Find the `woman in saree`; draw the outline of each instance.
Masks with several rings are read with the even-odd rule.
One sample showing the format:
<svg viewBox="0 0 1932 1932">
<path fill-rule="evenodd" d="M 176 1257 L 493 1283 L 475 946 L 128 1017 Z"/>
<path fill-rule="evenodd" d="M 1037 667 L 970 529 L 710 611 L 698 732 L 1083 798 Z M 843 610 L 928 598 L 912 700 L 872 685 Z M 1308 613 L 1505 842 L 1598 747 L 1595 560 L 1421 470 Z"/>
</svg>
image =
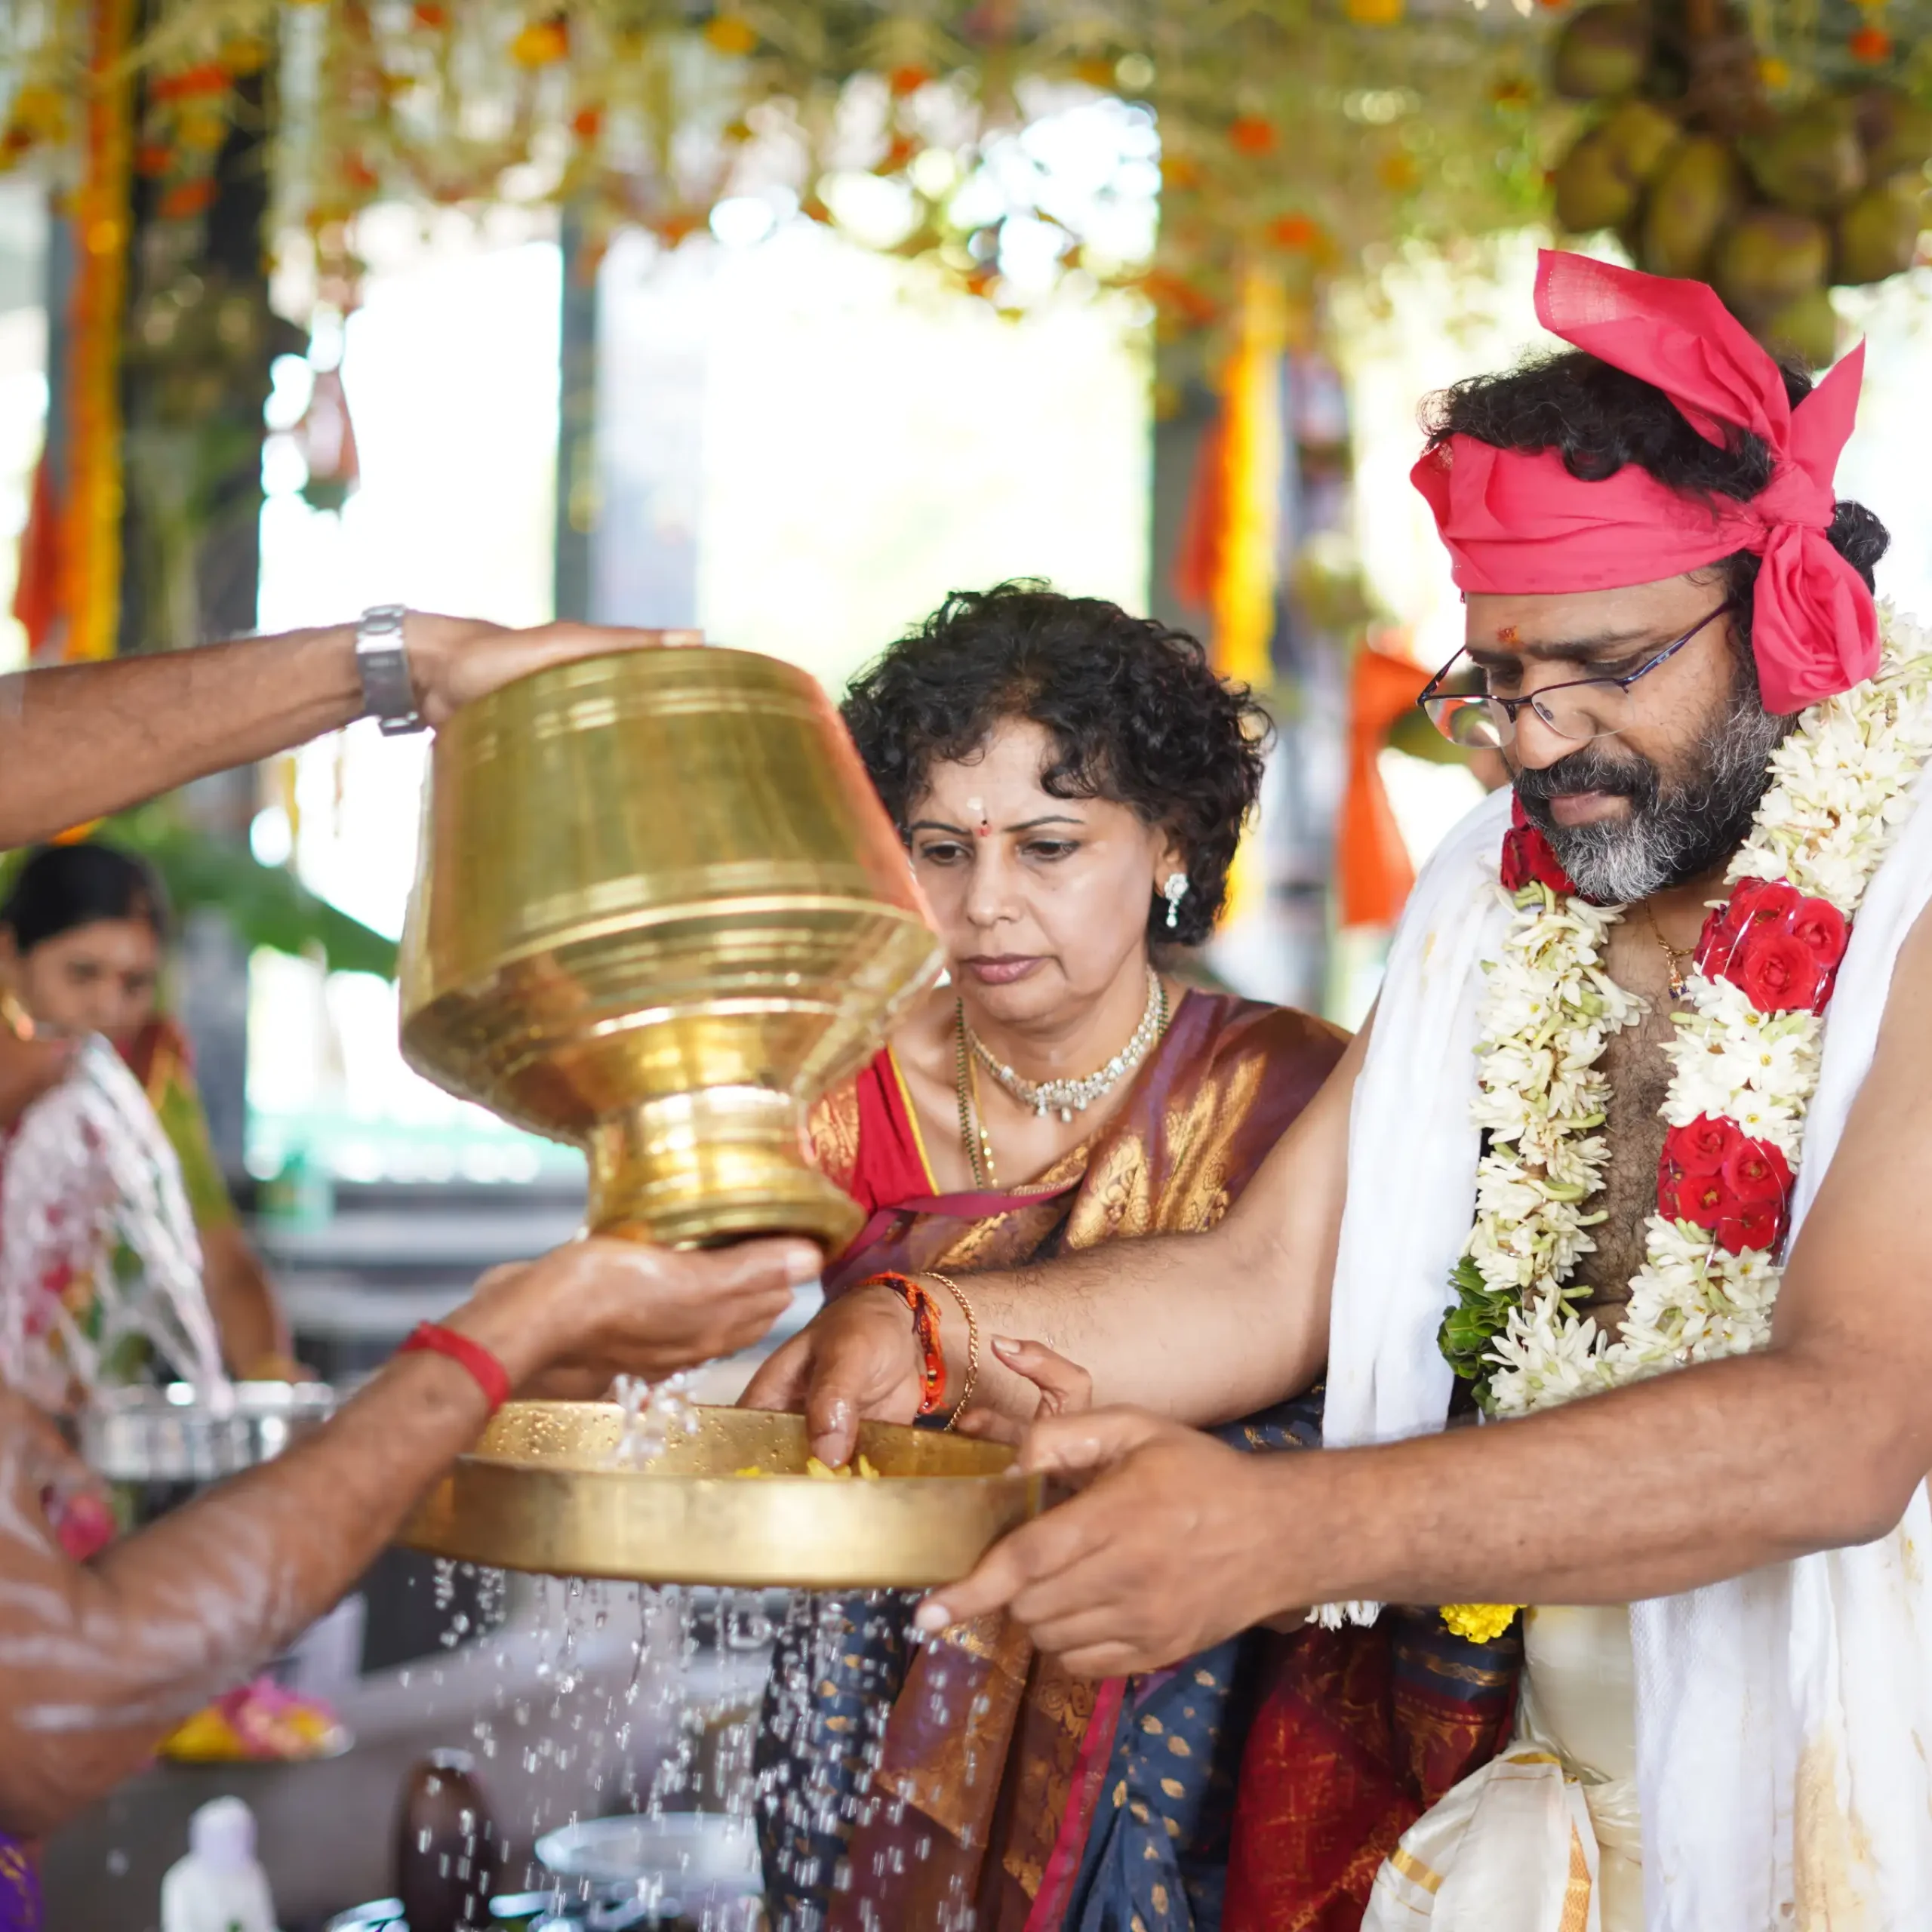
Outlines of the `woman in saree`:
<svg viewBox="0 0 1932 1932">
<path fill-rule="evenodd" d="M 1196 641 L 1105 603 L 1020 584 L 954 598 L 856 680 L 843 707 L 864 762 L 898 826 L 947 948 L 949 974 L 851 1084 L 826 1098 L 811 1121 L 817 1156 L 867 1214 L 864 1229 L 824 1277 L 829 1296 L 885 1272 L 924 1275 L 959 1319 L 976 1269 L 1009 1267 L 1100 1241 L 1208 1226 L 1223 1213 L 1341 1054 L 1343 1035 L 1309 1016 L 1189 986 L 1186 961 L 1220 912 L 1235 845 L 1257 796 L 1266 720 L 1244 689 L 1217 678 Z M 758 1742 L 768 1897 L 780 1927 L 922 1928 L 970 1922 L 982 1932 L 1061 1926 L 1173 1932 L 1217 1925 L 1229 1815 L 1250 1702 L 1255 1645 L 1238 1639 L 1156 1678 L 1095 1685 L 1069 1677 L 1000 1620 L 958 1629 L 917 1649 L 907 1642 L 911 1598 L 825 1599 L 795 1613 L 781 1641 Z M 988 1337 L 1003 1360 L 1063 1400 L 1075 1371 L 1038 1346 Z M 1313 1439 L 1306 1407 L 1235 1426 L 1231 1439 L 1264 1448 Z"/>
<path fill-rule="evenodd" d="M 281 1379 L 293 1372 L 285 1331 L 263 1268 L 242 1226 L 211 1142 L 185 1034 L 159 1008 L 159 992 L 168 933 L 167 903 L 158 881 L 141 860 L 104 843 L 82 842 L 36 848 L 25 858 L 0 909 L 0 993 L 14 1027 L 54 1036 L 100 1033 L 109 1039 L 141 1084 L 176 1155 L 203 1254 L 205 1289 L 229 1372 L 240 1378 Z M 131 1336 L 123 1347 L 130 1358 L 103 1362 L 102 1371 L 109 1381 L 138 1380 L 146 1368 L 143 1345 Z M 72 1311 L 85 1333 L 90 1311 Z"/>
</svg>

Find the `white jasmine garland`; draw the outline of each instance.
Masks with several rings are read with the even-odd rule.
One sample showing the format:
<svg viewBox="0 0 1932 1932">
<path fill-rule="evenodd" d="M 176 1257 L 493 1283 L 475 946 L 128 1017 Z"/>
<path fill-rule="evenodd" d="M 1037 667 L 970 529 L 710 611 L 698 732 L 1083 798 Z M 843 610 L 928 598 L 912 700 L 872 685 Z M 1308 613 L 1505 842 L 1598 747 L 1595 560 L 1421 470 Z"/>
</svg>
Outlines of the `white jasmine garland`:
<svg viewBox="0 0 1932 1932">
<path fill-rule="evenodd" d="M 1620 914 L 1531 884 L 1518 894 L 1502 958 L 1488 966 L 1473 1118 L 1490 1139 L 1478 1174 L 1476 1216 L 1465 1251 L 1487 1289 L 1515 1296 L 1488 1355 L 1487 1407 L 1496 1415 L 1521 1414 L 1692 1362 L 1748 1352 L 1766 1343 L 1783 1268 L 1767 1250 L 1727 1251 L 1707 1229 L 1653 1212 L 1620 1336 L 1614 1340 L 1572 1305 L 1588 1291 L 1570 1284 L 1577 1263 L 1589 1254 L 1609 1150 L 1601 1132 L 1611 1094 L 1598 1064 L 1609 1037 L 1644 1010 L 1602 970 L 1604 944 Z M 1804 897 L 1827 900 L 1850 922 L 1910 804 L 1910 789 L 1932 747 L 1932 638 L 1881 606 L 1882 658 L 1874 678 L 1808 710 L 1770 758 L 1771 782 L 1726 880 L 1786 881 Z M 1795 1172 L 1819 1066 L 1823 1020 L 1813 1012 L 1761 1012 L 1740 986 L 1694 971 L 1668 1052 L 1674 1069 L 1661 1115 L 1673 1128 L 1708 1115 L 1779 1150 Z"/>
</svg>

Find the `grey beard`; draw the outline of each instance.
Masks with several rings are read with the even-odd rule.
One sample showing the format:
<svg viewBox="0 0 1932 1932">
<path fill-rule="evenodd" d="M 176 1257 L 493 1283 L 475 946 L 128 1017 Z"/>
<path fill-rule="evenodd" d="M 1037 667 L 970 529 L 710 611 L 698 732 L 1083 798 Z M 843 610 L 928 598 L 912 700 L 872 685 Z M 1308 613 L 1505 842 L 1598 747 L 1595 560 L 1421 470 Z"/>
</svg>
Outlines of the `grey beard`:
<svg viewBox="0 0 1932 1932">
<path fill-rule="evenodd" d="M 1769 784 L 1768 759 L 1791 721 L 1764 711 L 1753 679 L 1744 678 L 1724 712 L 1701 734 L 1687 772 L 1666 783 L 1650 761 L 1612 758 L 1591 743 L 1543 771 L 1518 772 L 1515 787 L 1527 815 L 1542 829 L 1568 875 L 1584 896 L 1601 904 L 1627 904 L 1709 871 L 1734 854 L 1749 832 L 1756 809 Z M 1548 798 L 1558 792 L 1599 788 L 1628 797 L 1632 809 L 1623 819 L 1564 827 L 1549 817 Z"/>
</svg>

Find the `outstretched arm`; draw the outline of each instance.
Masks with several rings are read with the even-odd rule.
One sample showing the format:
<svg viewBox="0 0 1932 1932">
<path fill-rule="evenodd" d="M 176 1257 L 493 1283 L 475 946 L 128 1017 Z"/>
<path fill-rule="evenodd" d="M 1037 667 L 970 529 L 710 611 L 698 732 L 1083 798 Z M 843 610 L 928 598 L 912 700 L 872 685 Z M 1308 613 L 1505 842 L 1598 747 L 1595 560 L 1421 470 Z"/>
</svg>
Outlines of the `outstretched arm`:
<svg viewBox="0 0 1932 1932">
<path fill-rule="evenodd" d="M 983 1336 L 1039 1340 L 1088 1371 L 1097 1401 L 1131 1403 L 1195 1424 L 1229 1421 L 1302 1391 L 1316 1377 L 1326 1354 L 1329 1287 L 1346 1180 L 1347 1137 L 1354 1081 L 1366 1049 L 1367 1029 L 1350 1045 L 1322 1088 L 1269 1154 L 1224 1221 L 1210 1232 L 1111 1243 L 1032 1268 L 972 1275 L 964 1281 Z M 849 1458 L 860 1418 L 908 1421 L 918 1412 L 919 1355 L 905 1303 L 889 1290 L 858 1289 L 842 1296 L 763 1366 L 743 1398 L 747 1406 L 804 1410 L 818 1454 L 835 1463 Z M 1026 1420 L 1038 1406 L 1038 1386 L 1008 1368 L 989 1346 L 982 1351 L 974 1405 Z M 940 1303 L 950 1389 L 963 1386 L 968 1335 L 942 1290 Z"/>
<path fill-rule="evenodd" d="M 438 1355 L 399 1357 L 323 1429 L 274 1462 L 217 1489 L 82 1565 L 67 1560 L 48 1524 L 47 1504 L 85 1478 L 52 1429 L 17 1396 L 0 1393 L 0 1827 L 32 1837 L 52 1830 L 144 1762 L 166 1732 L 211 1695 L 242 1680 L 338 1599 L 395 1534 L 427 1487 L 484 1426 L 485 1399 L 465 1369 Z M 497 1271 L 447 1323 L 494 1352 L 519 1384 L 551 1365 L 662 1376 L 755 1341 L 818 1266 L 817 1254 L 802 1242 L 762 1241 L 712 1254 L 681 1254 L 615 1240 L 586 1240 L 526 1266 Z"/>
<path fill-rule="evenodd" d="M 345 625 L 115 660 L 31 670 L 0 678 L 0 849 L 26 844 L 122 809 L 211 772 L 254 761 L 352 721 L 365 708 L 354 654 L 355 627 Z M 697 633 L 611 630 L 562 623 L 515 632 L 493 624 L 411 614 L 405 638 L 419 703 L 429 724 L 441 724 L 454 709 L 504 682 L 552 663 L 636 645 L 697 642 Z"/>
<path fill-rule="evenodd" d="M 1407 1602 L 1612 1603 L 1684 1590 L 1777 1561 L 1878 1537 L 1896 1523 L 1932 1460 L 1932 1257 L 1924 1239 L 1923 1204 L 1932 1199 L 1932 1129 L 1923 1097 L 1932 1088 L 1932 914 L 1924 915 L 1901 954 L 1872 1068 L 1786 1270 L 1772 1344 L 1763 1354 L 1696 1367 L 1528 1419 L 1371 1449 L 1283 1457 L 1242 1457 L 1161 1418 L 1112 1411 L 1041 1423 L 1027 1452 L 1040 1466 L 1098 1475 L 1084 1494 L 996 1547 L 977 1573 L 926 1613 L 937 1624 L 1009 1603 L 1041 1644 L 1082 1669 L 1108 1674 L 1152 1667 L 1290 1606 L 1361 1598 Z"/>
</svg>

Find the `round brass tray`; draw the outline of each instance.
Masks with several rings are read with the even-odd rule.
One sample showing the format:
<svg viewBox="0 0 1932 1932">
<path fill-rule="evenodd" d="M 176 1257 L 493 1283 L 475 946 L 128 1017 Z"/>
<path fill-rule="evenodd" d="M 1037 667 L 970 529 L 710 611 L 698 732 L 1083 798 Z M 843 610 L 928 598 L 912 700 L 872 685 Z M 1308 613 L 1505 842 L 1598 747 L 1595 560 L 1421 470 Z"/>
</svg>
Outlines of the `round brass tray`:
<svg viewBox="0 0 1932 1932">
<path fill-rule="evenodd" d="M 869 1423 L 860 1425 L 859 1447 L 880 1478 L 815 1478 L 805 1473 L 808 1447 L 802 1419 L 793 1414 L 700 1407 L 696 1431 L 636 1471 L 611 1464 L 626 1424 L 616 1404 L 525 1402 L 509 1404 L 407 1524 L 398 1540 L 430 1553 L 502 1568 L 657 1583 L 814 1588 L 928 1587 L 957 1580 L 996 1539 L 1038 1512 L 1041 1480 L 1012 1474 L 1011 1449 L 940 1432 Z"/>
</svg>

